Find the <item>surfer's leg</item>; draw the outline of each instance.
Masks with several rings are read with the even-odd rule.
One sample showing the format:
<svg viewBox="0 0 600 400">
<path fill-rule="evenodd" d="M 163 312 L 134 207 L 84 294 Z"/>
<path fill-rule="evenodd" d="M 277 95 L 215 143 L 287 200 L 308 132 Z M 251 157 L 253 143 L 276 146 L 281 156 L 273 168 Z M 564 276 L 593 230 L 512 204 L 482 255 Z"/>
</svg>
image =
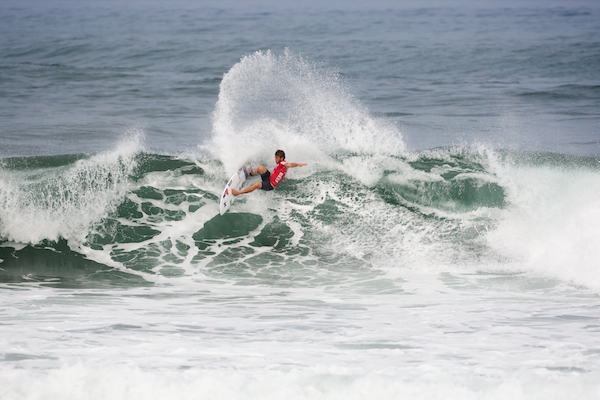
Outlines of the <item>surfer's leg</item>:
<svg viewBox="0 0 600 400">
<path fill-rule="evenodd" d="M 252 171 L 252 176 L 257 174 L 258 173 L 262 175 L 263 174 L 267 172 L 267 168 L 261 165 L 260 165 Z"/>
<path fill-rule="evenodd" d="M 237 195 L 249 193 L 257 189 L 262 187 L 262 182 L 256 182 L 256 183 L 252 185 L 241 191 L 238 191 L 232 188 L 232 190 L 231 191 L 234 196 L 239 196 Z"/>
</svg>

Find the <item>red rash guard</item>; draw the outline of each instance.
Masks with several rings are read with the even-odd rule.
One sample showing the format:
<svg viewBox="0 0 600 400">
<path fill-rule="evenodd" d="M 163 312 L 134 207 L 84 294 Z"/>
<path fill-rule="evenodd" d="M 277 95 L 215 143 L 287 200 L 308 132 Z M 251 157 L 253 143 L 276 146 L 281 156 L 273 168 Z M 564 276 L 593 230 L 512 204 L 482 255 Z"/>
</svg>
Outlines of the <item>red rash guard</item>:
<svg viewBox="0 0 600 400">
<path fill-rule="evenodd" d="M 284 166 L 288 163 L 284 160 L 277 165 L 270 176 L 270 183 L 273 188 L 275 188 L 283 179 L 286 173 L 288 168 Z"/>
</svg>

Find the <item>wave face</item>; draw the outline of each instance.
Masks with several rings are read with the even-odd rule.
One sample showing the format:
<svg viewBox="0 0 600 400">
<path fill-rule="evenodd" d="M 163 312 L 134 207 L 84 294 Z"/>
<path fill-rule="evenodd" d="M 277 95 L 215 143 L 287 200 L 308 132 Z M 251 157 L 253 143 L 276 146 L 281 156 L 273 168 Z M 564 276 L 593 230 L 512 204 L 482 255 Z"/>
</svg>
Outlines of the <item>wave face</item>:
<svg viewBox="0 0 600 400">
<path fill-rule="evenodd" d="M 597 269 L 600 215 L 599 159 L 548 154 L 499 151 L 482 146 L 454 147 L 408 152 L 397 129 L 372 115 L 349 92 L 338 75 L 287 51 L 279 55 L 260 51 L 241 59 L 224 77 L 215 111 L 212 142 L 205 147 L 214 157 L 157 155 L 145 152 L 141 132 L 130 135 L 115 150 L 91 155 L 74 155 L 4 159 L 0 171 L 0 234 L 5 245 L 0 256 L 7 266 L 17 263 L 17 253 L 27 246 L 28 259 L 36 259 L 36 250 L 54 249 L 69 258 L 69 266 L 83 259 L 149 280 L 185 276 L 207 275 L 220 279 L 276 285 L 322 285 L 326 282 L 344 280 L 344 272 L 357 268 L 438 271 L 520 270 L 598 288 L 600 279 Z M 285 148 L 289 161 L 309 162 L 309 167 L 293 169 L 275 192 L 255 192 L 239 199 L 227 215 L 218 215 L 218 197 L 229 174 L 243 163 L 271 165 L 275 148 Z M 260 267 L 263 274 L 247 273 Z"/>
<path fill-rule="evenodd" d="M 225 74 L 214 114 L 213 140 L 207 148 L 215 157 L 165 156 L 144 152 L 142 133 L 132 134 L 114 150 L 92 155 L 74 155 L 4 159 L 0 173 L 0 233 L 5 247 L 0 257 L 13 264 L 18 257 L 11 250 L 28 246 L 28 260 L 49 247 L 69 255 L 69 266 L 82 258 L 149 280 L 202 274 L 221 279 L 277 285 L 322 285 L 326 282 L 344 280 L 344 271 L 360 268 L 427 271 L 522 270 L 593 287 L 600 287 L 597 269 L 600 215 L 600 179 L 598 159 L 537 153 L 500 152 L 481 146 L 441 148 L 408 153 L 396 128 L 373 116 L 351 95 L 337 75 L 288 51 L 278 56 L 266 50 L 245 57 Z M 286 148 L 289 161 L 309 162 L 309 167 L 293 169 L 274 193 L 256 192 L 239 199 L 227 215 L 218 215 L 218 197 L 229 174 L 243 163 L 271 165 L 275 148 Z M 260 267 L 263 274 L 247 273 Z"/>
<path fill-rule="evenodd" d="M 600 204 L 596 195 L 600 187 L 598 159 L 563 157 L 550 154 L 499 153 L 483 148 L 449 148 L 410 153 L 406 156 L 359 154 L 331 155 L 329 162 L 291 171 L 275 192 L 255 192 L 236 201 L 231 211 L 221 217 L 218 212 L 218 196 L 226 179 L 221 162 L 134 152 L 101 154 L 93 157 L 75 156 L 5 160 L 3 173 L 1 230 L 5 248 L 2 258 L 9 261 L 8 249 L 28 245 L 29 252 L 42 251 L 50 247 L 67 254 L 63 241 L 74 254 L 80 254 L 92 261 L 152 280 L 170 277 L 203 275 L 239 282 L 273 285 L 322 285 L 343 279 L 344 271 L 363 268 L 426 271 L 519 270 L 599 288 L 600 280 L 595 266 L 600 218 Z M 247 273 L 259 269 L 261 274 Z"/>
</svg>

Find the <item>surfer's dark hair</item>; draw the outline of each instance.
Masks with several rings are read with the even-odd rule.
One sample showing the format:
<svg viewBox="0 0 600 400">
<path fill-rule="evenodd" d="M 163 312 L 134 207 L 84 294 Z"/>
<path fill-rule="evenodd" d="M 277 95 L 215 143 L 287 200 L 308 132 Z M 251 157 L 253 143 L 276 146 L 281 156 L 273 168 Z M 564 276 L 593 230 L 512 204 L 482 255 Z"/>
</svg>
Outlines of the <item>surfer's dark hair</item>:
<svg viewBox="0 0 600 400">
<path fill-rule="evenodd" d="M 278 150 L 275 152 L 275 156 L 277 156 L 284 160 L 285 160 L 285 152 L 282 150 Z"/>
</svg>

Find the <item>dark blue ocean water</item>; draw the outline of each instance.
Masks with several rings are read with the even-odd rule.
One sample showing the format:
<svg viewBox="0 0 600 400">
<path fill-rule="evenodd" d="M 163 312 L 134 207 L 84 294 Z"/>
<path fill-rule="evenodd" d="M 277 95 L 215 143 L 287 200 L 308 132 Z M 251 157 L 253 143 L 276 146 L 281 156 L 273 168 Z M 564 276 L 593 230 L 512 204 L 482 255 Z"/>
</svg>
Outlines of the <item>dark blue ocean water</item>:
<svg viewBox="0 0 600 400">
<path fill-rule="evenodd" d="M 376 1 L 372 2 L 178 1 L 4 1 L 0 5 L 0 399 L 188 399 L 433 399 L 596 399 L 600 390 L 600 7 L 596 1 Z M 237 200 L 224 216 L 219 216 L 219 197 L 228 178 L 242 164 L 273 166 L 273 152 L 283 147 L 290 162 L 306 162 L 309 166 L 291 170 L 274 192 L 258 191 Z"/>
<path fill-rule="evenodd" d="M 425 3 L 413 2 L 335 3 L 322 5 L 317 2 L 298 5 L 263 2 L 241 5 L 218 2 L 177 2 L 169 6 L 158 2 L 130 2 L 124 6 L 113 2 L 3 2 L 0 17 L 2 156 L 56 154 L 110 149 L 129 128 L 143 128 L 147 144 L 153 151 L 174 153 L 202 143 L 213 133 L 210 117 L 218 97 L 221 78 L 243 56 L 263 49 L 281 53 L 285 47 L 338 73 L 345 80 L 348 90 L 377 116 L 391 120 L 403 134 L 408 148 L 425 148 L 482 141 L 498 147 L 543 150 L 574 154 L 598 155 L 599 127 L 598 115 L 600 92 L 598 87 L 599 49 L 598 8 L 594 1 L 562 2 L 510 2 L 500 6 L 490 2 Z"/>
</svg>

